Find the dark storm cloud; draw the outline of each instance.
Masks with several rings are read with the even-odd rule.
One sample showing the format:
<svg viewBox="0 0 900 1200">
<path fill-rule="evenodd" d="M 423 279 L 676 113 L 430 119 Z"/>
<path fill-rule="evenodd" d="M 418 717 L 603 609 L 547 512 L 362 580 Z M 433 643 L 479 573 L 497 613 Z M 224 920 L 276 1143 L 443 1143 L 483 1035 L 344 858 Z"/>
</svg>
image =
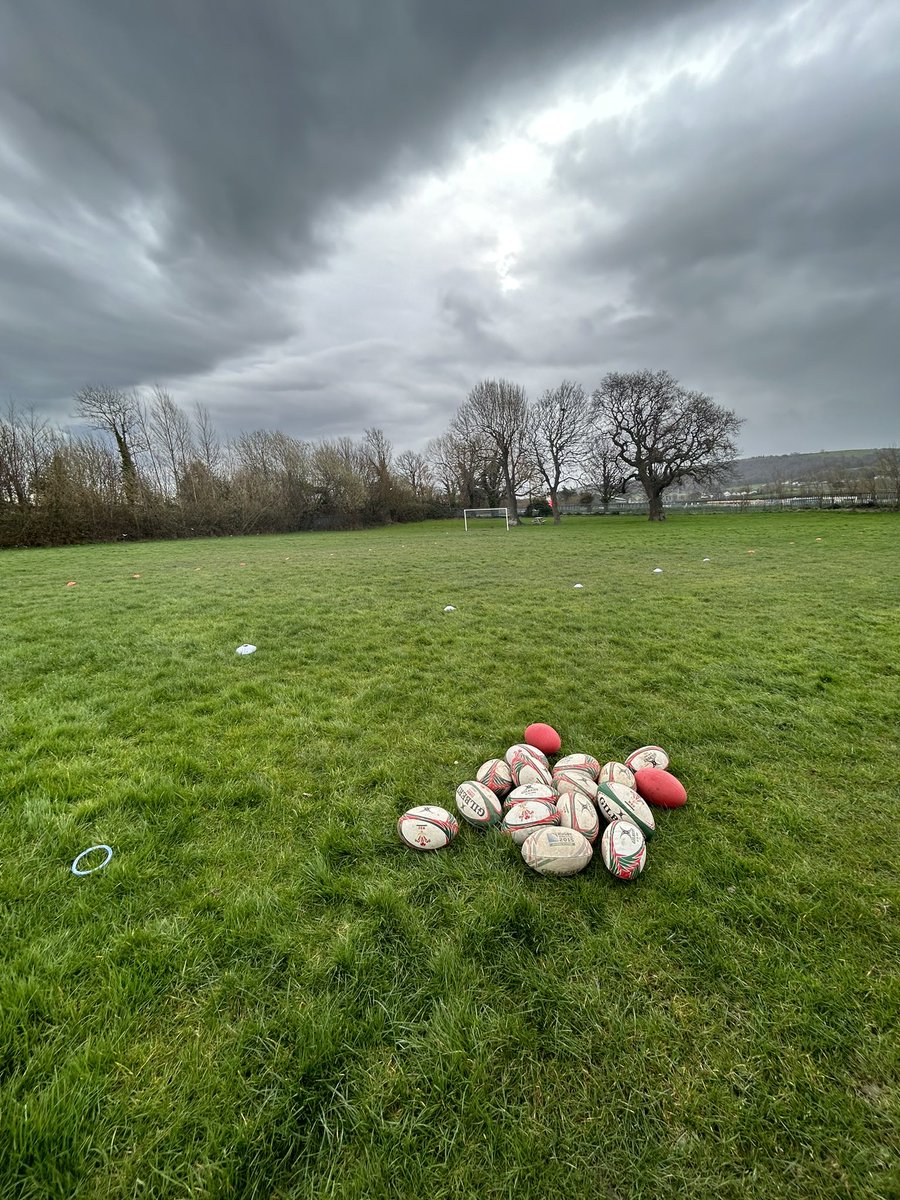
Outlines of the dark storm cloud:
<svg viewBox="0 0 900 1200">
<path fill-rule="evenodd" d="M 226 5 L 219 0 L 155 0 L 125 5 L 116 0 L 29 0 L 2 21 L 3 73 L 7 110 L 31 160 L 54 168 L 66 188 L 89 201 L 93 210 L 113 212 L 133 193 L 162 199 L 160 259 L 177 259 L 208 243 L 219 243 L 228 253 L 277 254 L 310 240 L 312 223 L 328 198 L 344 199 L 380 178 L 394 164 L 430 159 L 458 124 L 460 108 L 480 116 L 482 100 L 510 82 L 530 76 L 590 36 L 609 35 L 624 26 L 704 5 L 698 0 L 637 0 L 625 7 L 612 0 L 568 0 L 555 7 L 538 0 L 457 0 L 452 4 L 415 0 L 384 5 L 365 0 L 328 0 L 317 5 L 278 0 Z"/>
<path fill-rule="evenodd" d="M 314 5 L 282 0 L 227 5 L 220 0 L 29 0 L 0 2 L 0 169 L 3 177 L 0 237 L 16 249 L 6 267 L 0 353 L 5 388 L 45 404 L 60 401 L 89 378 L 126 386 L 151 378 L 200 372 L 237 353 L 277 342 L 303 314 L 286 314 L 276 280 L 328 252 L 327 228 L 348 203 L 361 201 L 415 167 L 441 159 L 459 139 L 483 134 L 487 100 L 535 81 L 588 41 L 706 6 L 698 0 L 567 1 L 553 6 L 538 0 L 373 3 L 369 0 L 332 0 Z"/>
<path fill-rule="evenodd" d="M 896 383 L 900 358 L 895 333 L 900 324 L 900 160 L 896 152 L 900 107 L 895 46 L 900 27 L 885 5 L 843 5 L 843 22 L 830 45 L 796 61 L 776 39 L 763 38 L 737 52 L 714 82 L 678 78 L 634 118 L 600 123 L 571 139 L 558 156 L 557 184 L 595 207 L 596 221 L 548 269 L 590 278 L 626 277 L 639 314 L 615 323 L 598 313 L 597 328 L 616 364 L 656 362 L 713 382 L 750 418 L 747 433 L 762 447 L 764 428 L 789 429 L 796 445 L 881 443 L 898 439 L 900 420 Z"/>
<path fill-rule="evenodd" d="M 11 299 L 0 325 L 1 360 L 7 386 L 38 400 L 53 399 L 61 381 L 70 378 L 73 390 L 88 380 L 102 379 L 125 386 L 174 374 L 203 370 L 229 345 L 252 345 L 255 340 L 266 341 L 291 328 L 269 295 L 250 303 L 245 293 L 233 294 L 231 279 L 222 281 L 222 288 L 204 289 L 196 278 L 179 285 L 175 280 L 153 287 L 141 274 L 123 279 L 124 262 L 112 256 L 104 259 L 102 272 L 46 254 L 39 247 L 22 245 L 0 247 L 0 276 Z"/>
</svg>

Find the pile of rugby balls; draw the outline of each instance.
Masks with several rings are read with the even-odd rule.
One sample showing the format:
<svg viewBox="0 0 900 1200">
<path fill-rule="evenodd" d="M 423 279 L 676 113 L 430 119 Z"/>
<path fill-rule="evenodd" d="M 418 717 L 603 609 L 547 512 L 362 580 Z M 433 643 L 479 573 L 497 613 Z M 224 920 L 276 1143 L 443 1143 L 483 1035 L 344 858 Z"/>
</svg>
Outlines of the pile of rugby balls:
<svg viewBox="0 0 900 1200">
<path fill-rule="evenodd" d="M 644 746 L 629 754 L 624 762 L 610 761 L 603 764 L 591 754 L 575 753 L 559 758 L 551 768 L 548 755 L 560 750 L 560 738 L 552 728 L 541 724 L 527 727 L 525 741 L 509 747 L 503 758 L 490 758 L 477 770 L 475 779 L 462 782 L 456 790 L 456 809 L 465 822 L 478 828 L 497 829 L 520 847 L 524 862 L 541 875 L 568 876 L 583 870 L 592 859 L 594 847 L 599 838 L 603 862 L 611 874 L 621 880 L 633 879 L 645 869 L 648 842 L 656 832 L 651 805 L 670 809 L 685 805 L 687 797 L 683 785 L 668 771 L 669 757 L 660 746 Z M 448 810 L 437 806 L 421 806 L 410 810 L 397 821 L 400 839 L 415 849 L 434 850 L 449 845 L 459 831 L 459 819 Z"/>
</svg>

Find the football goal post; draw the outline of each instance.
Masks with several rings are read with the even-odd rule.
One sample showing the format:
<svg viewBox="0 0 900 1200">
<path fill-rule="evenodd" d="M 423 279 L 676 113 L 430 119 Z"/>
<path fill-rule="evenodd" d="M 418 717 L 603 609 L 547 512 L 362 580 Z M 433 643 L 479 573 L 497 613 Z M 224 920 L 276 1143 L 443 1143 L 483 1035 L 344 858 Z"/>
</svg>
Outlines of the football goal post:
<svg viewBox="0 0 900 1200">
<path fill-rule="evenodd" d="M 508 509 L 504 507 L 497 507 L 493 508 L 470 508 L 464 509 L 464 531 L 469 532 L 469 524 L 481 520 L 488 519 L 505 522 L 505 529 L 509 531 L 509 522 Z"/>
</svg>

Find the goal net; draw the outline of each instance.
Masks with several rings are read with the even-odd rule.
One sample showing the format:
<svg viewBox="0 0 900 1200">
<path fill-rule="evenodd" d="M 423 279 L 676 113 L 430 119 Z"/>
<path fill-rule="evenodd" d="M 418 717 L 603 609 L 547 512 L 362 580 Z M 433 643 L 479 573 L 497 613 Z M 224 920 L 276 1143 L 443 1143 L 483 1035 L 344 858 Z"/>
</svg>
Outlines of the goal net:
<svg viewBox="0 0 900 1200">
<path fill-rule="evenodd" d="M 464 509 L 464 522 L 465 532 L 469 531 L 470 524 L 484 523 L 486 525 L 494 526 L 503 525 L 508 532 L 509 526 L 508 508 L 504 507 L 494 508 L 470 508 Z"/>
</svg>

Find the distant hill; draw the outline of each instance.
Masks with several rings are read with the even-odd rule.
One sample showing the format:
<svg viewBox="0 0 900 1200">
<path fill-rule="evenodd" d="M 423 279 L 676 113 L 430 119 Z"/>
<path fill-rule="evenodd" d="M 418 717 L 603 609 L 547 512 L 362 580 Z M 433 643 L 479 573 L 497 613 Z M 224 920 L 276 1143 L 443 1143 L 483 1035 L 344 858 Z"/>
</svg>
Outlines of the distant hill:
<svg viewBox="0 0 900 1200">
<path fill-rule="evenodd" d="M 826 482 L 836 484 L 871 477 L 878 457 L 883 451 L 877 448 L 867 449 L 799 453 L 773 456 L 757 456 L 736 460 L 727 483 L 733 484 L 762 486 L 795 483 Z"/>
</svg>

